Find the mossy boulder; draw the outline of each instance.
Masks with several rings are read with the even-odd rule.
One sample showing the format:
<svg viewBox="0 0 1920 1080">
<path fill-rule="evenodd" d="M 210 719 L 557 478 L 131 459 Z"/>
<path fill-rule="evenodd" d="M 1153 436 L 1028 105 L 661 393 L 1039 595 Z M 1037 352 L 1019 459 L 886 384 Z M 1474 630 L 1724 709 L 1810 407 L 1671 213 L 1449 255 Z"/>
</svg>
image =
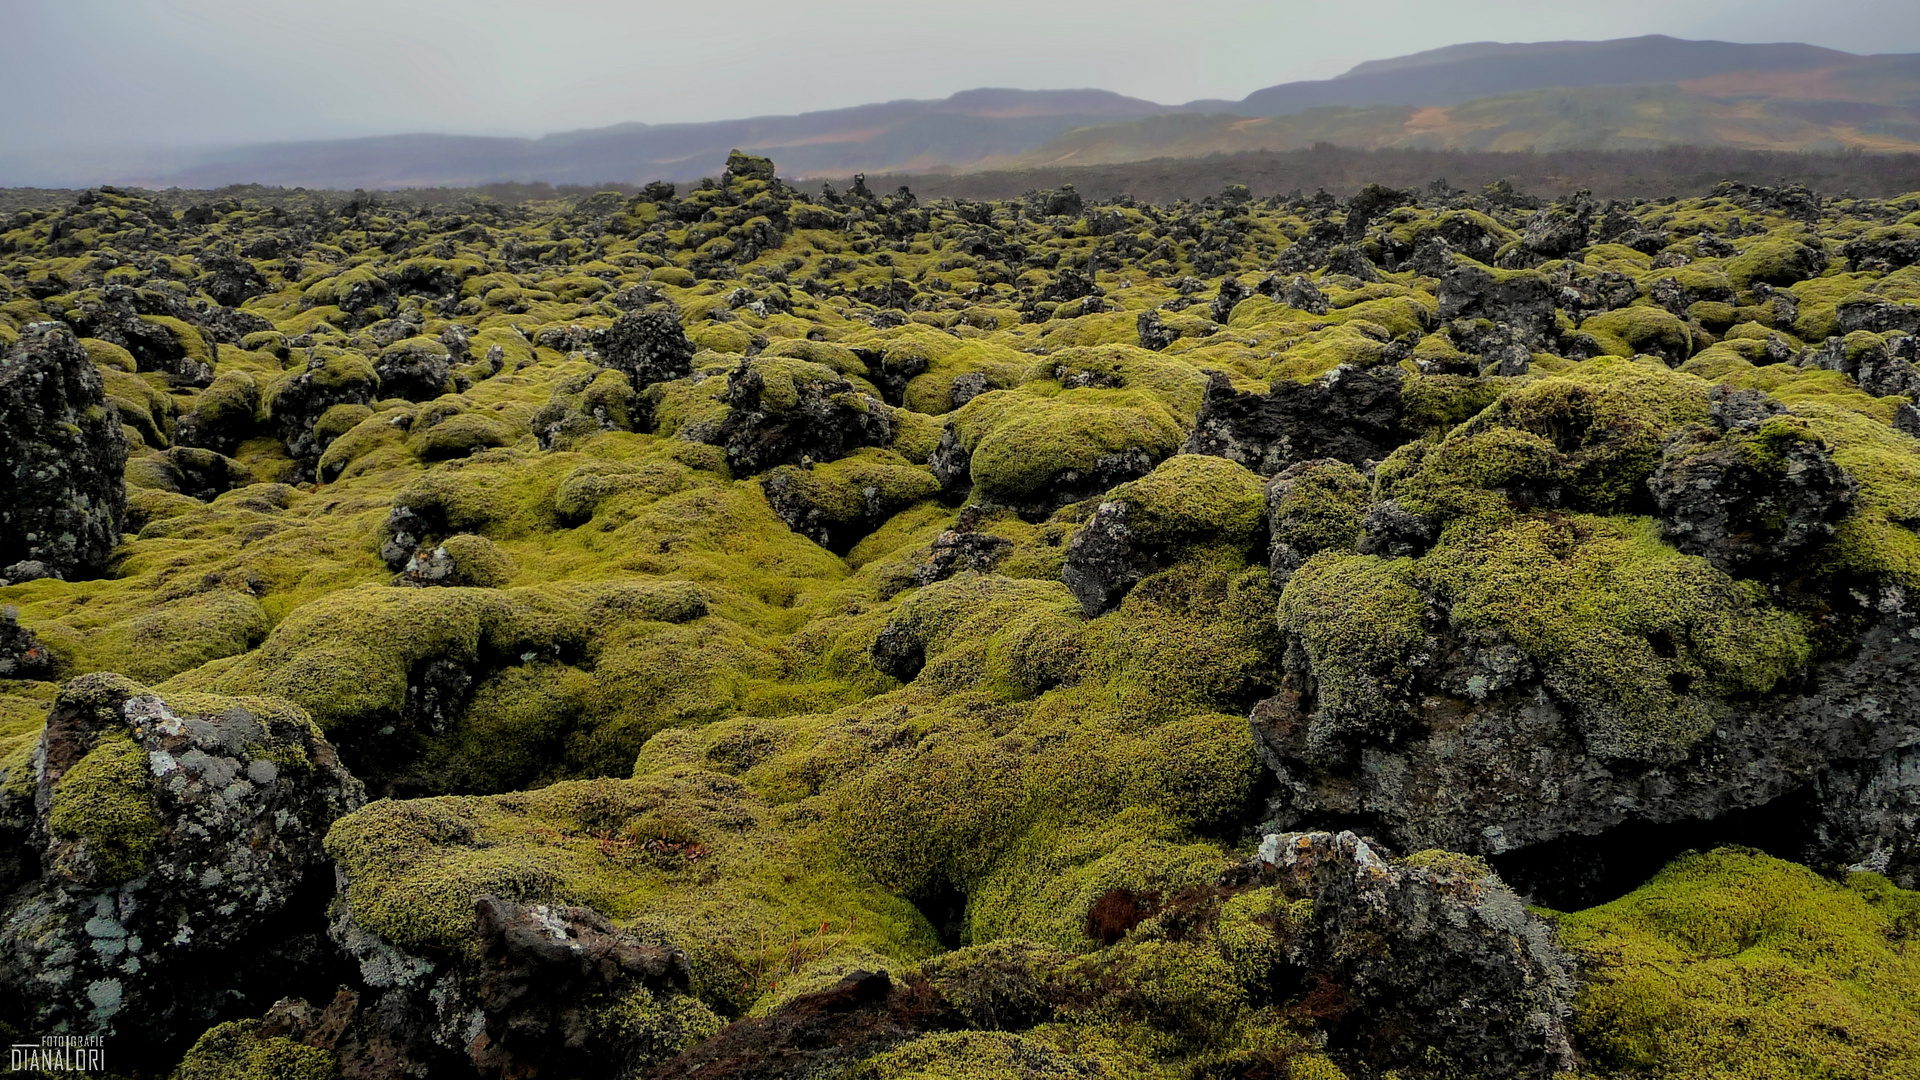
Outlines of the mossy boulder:
<svg viewBox="0 0 1920 1080">
<path fill-rule="evenodd" d="M 286 984 L 319 975 L 318 920 L 330 873 L 319 843 L 333 821 L 364 802 L 363 788 L 342 766 L 330 745 L 302 710 L 276 699 L 160 695 L 117 675 L 87 675 L 68 684 L 54 702 L 37 750 L 34 799 L 38 876 L 9 899 L 0 945 L 0 972 L 33 1023 L 83 1025 L 112 1034 L 124 1053 L 137 1060 L 173 1048 L 237 1002 L 265 1006 Z"/>
<path fill-rule="evenodd" d="M 314 432 L 316 424 L 329 409 L 342 404 L 370 405 L 376 398 L 379 379 L 372 362 L 361 353 L 323 347 L 315 350 L 305 369 L 284 377 L 268 395 L 268 415 L 290 455 L 301 460 L 316 460 L 326 448 Z"/>
<path fill-rule="evenodd" d="M 691 388 L 691 407 L 670 418 L 674 436 L 723 447 L 728 466 L 740 475 L 758 473 L 781 465 L 834 460 L 861 446 L 884 446 L 893 440 L 892 413 L 880 399 L 861 390 L 832 369 L 805 361 L 756 357 L 739 363 L 726 373 L 724 382 L 711 378 Z M 655 405 L 656 422 L 666 422 L 660 403 Z M 655 387 L 657 403 L 666 391 Z"/>
<path fill-rule="evenodd" d="M 772 509 L 793 529 L 836 553 L 845 553 L 893 515 L 939 492 L 939 483 L 927 468 L 912 465 L 899 455 L 885 450 L 865 449 L 838 460 L 808 467 L 782 466 L 765 475 L 760 482 Z"/>
<path fill-rule="evenodd" d="M 1811 428 L 1759 391 L 1731 391 L 1719 386 L 1713 393 L 1713 425 L 1681 432 L 1667 443 L 1660 468 L 1647 481 L 1661 512 L 1663 535 L 1683 551 L 1706 557 L 1723 569 L 1745 576 L 1796 575 L 1804 559 L 1835 537 L 1837 523 L 1851 511 L 1858 485 L 1834 460 L 1826 444 Z"/>
<path fill-rule="evenodd" d="M 1593 337 L 1599 343 L 1603 354 L 1627 357 L 1643 353 L 1657 355 L 1670 366 L 1678 366 L 1689 358 L 1693 351 L 1692 334 L 1684 322 L 1668 311 L 1652 306 L 1638 306 L 1603 313 L 1581 322 L 1580 331 Z"/>
<path fill-rule="evenodd" d="M 182 445 L 200 447 L 230 456 L 253 432 L 261 400 L 260 388 L 254 374 L 243 371 L 227 371 L 218 375 L 196 399 L 193 408 L 180 417 L 176 426 L 175 441 Z"/>
<path fill-rule="evenodd" d="M 1225 458 L 1187 454 L 1169 458 L 1144 477 L 1113 488 L 1069 544 L 1061 576 L 1091 618 L 1111 608 L 1142 578 L 1192 546 L 1214 544 L 1241 550 L 1253 546 L 1263 524 L 1264 485 L 1257 475 Z"/>
<path fill-rule="evenodd" d="M 1043 396 L 1014 391 L 990 392 L 970 401 L 950 418 L 931 464 L 949 494 L 968 494 L 981 504 L 1007 506 L 1032 519 L 1145 474 L 1177 450 L 1185 427 L 1158 397 L 1136 390 L 1083 388 Z"/>
<path fill-rule="evenodd" d="M 625 312 L 594 336 L 597 362 L 625 374 L 632 389 L 639 390 L 656 383 L 685 377 L 693 372 L 691 364 L 695 349 L 680 324 L 669 311 L 658 309 Z"/>
<path fill-rule="evenodd" d="M 422 401 L 430 400 L 452 390 L 449 349 L 441 342 L 421 335 L 396 342 L 383 348 L 373 364 L 383 397 Z"/>
<path fill-rule="evenodd" d="M 1265 488 L 1265 511 L 1269 540 L 1269 565 L 1276 587 L 1283 587 L 1290 576 L 1312 556 L 1324 552 L 1354 551 L 1359 543 L 1370 496 L 1370 484 L 1351 464 L 1333 459 L 1319 459 L 1295 464 L 1274 477 Z"/>
</svg>

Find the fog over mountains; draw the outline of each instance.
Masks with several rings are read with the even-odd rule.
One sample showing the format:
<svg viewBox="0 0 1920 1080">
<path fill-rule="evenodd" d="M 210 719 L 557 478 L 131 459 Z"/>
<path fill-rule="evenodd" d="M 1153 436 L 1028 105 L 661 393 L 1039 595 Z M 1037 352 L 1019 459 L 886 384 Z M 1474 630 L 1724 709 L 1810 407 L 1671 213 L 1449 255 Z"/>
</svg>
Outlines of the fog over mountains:
<svg viewBox="0 0 1920 1080">
<path fill-rule="evenodd" d="M 464 185 L 519 181 L 580 184 L 686 181 L 719 173 L 731 148 L 773 155 L 790 178 L 843 176 L 856 172 L 962 172 L 992 168 L 1107 163 L 1303 147 L 1326 141 L 1342 146 L 1501 150 L 1624 149 L 1685 145 L 1807 151 L 1920 149 L 1920 54 L 1864 56 L 1801 44 L 1742 44 L 1651 36 L 1598 42 L 1470 43 L 1360 64 L 1339 77 L 1269 86 L 1238 101 L 1207 100 L 1169 106 L 1100 90 L 972 89 L 941 100 L 904 100 L 800 114 L 703 123 L 622 124 L 528 139 L 420 134 L 185 150 L 101 148 L 85 153 L 0 153 L 0 185 L 73 186 L 108 182 L 203 188 L 239 183 L 338 188 Z"/>
</svg>

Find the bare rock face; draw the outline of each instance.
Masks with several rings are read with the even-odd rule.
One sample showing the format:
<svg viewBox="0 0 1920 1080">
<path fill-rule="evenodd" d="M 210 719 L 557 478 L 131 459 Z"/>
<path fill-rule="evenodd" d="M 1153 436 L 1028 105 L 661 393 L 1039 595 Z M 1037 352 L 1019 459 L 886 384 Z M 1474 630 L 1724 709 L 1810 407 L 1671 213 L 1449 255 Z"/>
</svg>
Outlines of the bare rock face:
<svg viewBox="0 0 1920 1080">
<path fill-rule="evenodd" d="M 982 511 L 976 506 L 963 508 L 953 528 L 942 532 L 933 542 L 927 560 L 915 571 L 914 584 L 923 587 L 965 571 L 987 573 L 1012 551 L 1014 545 L 1009 540 L 978 528 Z"/>
<path fill-rule="evenodd" d="M 417 340 L 402 340 L 384 348 L 374 364 L 382 396 L 403 398 L 412 401 L 428 401 L 447 393 L 451 387 L 451 365 L 449 353 L 445 346 L 436 342 Z"/>
<path fill-rule="evenodd" d="M 1136 321 L 1136 328 L 1139 345 L 1143 348 L 1156 351 L 1164 350 L 1178 339 L 1178 331 L 1166 327 L 1158 311 L 1152 309 L 1141 312 Z"/>
<path fill-rule="evenodd" d="M 332 934 L 360 969 L 359 990 L 343 989 L 324 1010 L 302 1001 L 281 1002 L 266 1016 L 265 1027 L 303 1045 L 333 1053 L 343 1076 L 353 1078 L 429 1075 L 511 1078 L 543 1075 L 633 1077 L 690 1041 L 717 1032 L 721 1023 L 688 992 L 690 969 L 685 953 L 640 941 L 591 909 L 561 905 L 525 904 L 481 894 L 473 900 L 477 931 L 472 949 L 453 956 L 415 956 L 398 950 L 354 923 L 350 902 L 340 903 Z"/>
<path fill-rule="evenodd" d="M 19 624 L 16 609 L 11 607 L 0 607 L 0 679 L 46 679 L 52 676 L 54 664 L 52 656 L 32 632 Z"/>
<path fill-rule="evenodd" d="M 1712 425 L 1679 432 L 1666 445 L 1661 464 L 1647 484 L 1659 509 L 1663 534 L 1682 551 L 1703 556 L 1730 573 L 1751 576 L 1793 571 L 1802 556 L 1833 537 L 1838 522 L 1850 511 L 1858 485 L 1832 458 L 1823 442 L 1762 392 L 1732 390 L 1721 385 L 1711 392 Z"/>
<path fill-rule="evenodd" d="M 271 290 L 267 280 L 253 264 L 243 259 L 216 251 L 208 251 L 196 259 L 206 274 L 201 283 L 202 289 L 219 304 L 229 307 L 236 307 L 253 298 Z"/>
<path fill-rule="evenodd" d="M 106 1033 L 131 1064 L 180 1042 L 238 1005 L 266 1006 L 284 986 L 327 974 L 323 911 L 332 881 L 320 843 L 332 821 L 362 804 L 365 792 L 302 710 L 266 699 L 195 698 L 179 707 L 119 675 L 95 674 L 72 681 L 56 700 L 36 754 L 31 835 L 39 876 L 8 897 L 0 924 L 0 980 L 28 1030 L 71 1029 Z"/>
<path fill-rule="evenodd" d="M 1861 333 L 1831 338 L 1805 358 L 1804 364 L 1838 372 L 1851 378 L 1863 390 L 1874 396 L 1901 396 L 1920 401 L 1920 369 L 1915 366 L 1914 334 L 1920 334 L 1920 307 L 1901 307 L 1877 302 L 1871 306 L 1842 308 L 1840 316 L 1843 328 Z M 1891 329 L 1904 330 L 1907 336 L 1893 338 L 1894 348 L 1873 335 Z"/>
<path fill-rule="evenodd" d="M 1268 834 L 1253 859 L 1224 879 L 1227 884 L 1269 887 L 1289 901 L 1309 901 L 1311 914 L 1286 937 L 1285 951 L 1271 978 L 1281 982 L 1305 972 L 1342 999 L 1328 1035 L 1337 1055 L 1382 1070 L 1415 1065 L 1431 1050 L 1492 1077 L 1549 1076 L 1572 1067 L 1576 1060 L 1567 1034 L 1575 983 L 1574 963 L 1555 943 L 1551 931 L 1479 860 L 1434 850 L 1402 861 L 1351 832 Z"/>
<path fill-rule="evenodd" d="M 1103 502 L 1069 543 L 1061 579 L 1079 600 L 1086 615 L 1092 618 L 1114 607 L 1131 588 L 1156 568 L 1156 561 L 1136 540 L 1127 524 L 1130 508 L 1126 501 Z"/>
<path fill-rule="evenodd" d="M 32 577 L 82 578 L 101 574 L 120 538 L 127 500 L 122 475 L 129 452 L 116 409 L 107 402 L 102 380 L 90 357 L 69 331 L 57 324 L 43 323 L 29 327 L 17 345 L 0 362 L 0 493 L 0 579 L 23 580 Z"/>
<path fill-rule="evenodd" d="M 1551 283 L 1537 271 L 1497 272 L 1476 264 L 1460 264 L 1441 277 L 1437 293 L 1438 317 L 1442 322 L 1484 320 L 1511 327 L 1523 342 L 1538 347 L 1552 340 L 1555 328 L 1555 291 Z"/>
<path fill-rule="evenodd" d="M 1310 383 L 1277 381 L 1268 395 L 1237 392 L 1224 375 L 1211 376 L 1205 400 L 1183 451 L 1226 457 L 1264 476 L 1274 476 L 1295 463 L 1326 457 L 1357 465 L 1381 459 L 1408 437 L 1401 427 L 1403 374 L 1395 367 L 1362 370 L 1343 366 Z"/>
</svg>

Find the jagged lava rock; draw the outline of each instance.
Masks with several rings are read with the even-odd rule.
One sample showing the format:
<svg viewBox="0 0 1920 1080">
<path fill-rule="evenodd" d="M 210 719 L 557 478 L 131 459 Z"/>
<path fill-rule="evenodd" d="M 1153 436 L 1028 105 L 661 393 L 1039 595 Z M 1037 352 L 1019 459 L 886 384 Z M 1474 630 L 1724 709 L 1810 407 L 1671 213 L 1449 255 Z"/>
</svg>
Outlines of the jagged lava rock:
<svg viewBox="0 0 1920 1080">
<path fill-rule="evenodd" d="M 101 377 L 90 357 L 66 328 L 44 322 L 28 328 L 18 344 L 0 360 L 0 475 L 6 490 L 0 497 L 0 578 L 21 579 L 30 575 L 9 568 L 24 563 L 40 563 L 36 576 L 79 578 L 101 574 L 120 539 L 127 494 L 121 477 L 129 453 L 116 409 L 107 402 Z"/>
</svg>

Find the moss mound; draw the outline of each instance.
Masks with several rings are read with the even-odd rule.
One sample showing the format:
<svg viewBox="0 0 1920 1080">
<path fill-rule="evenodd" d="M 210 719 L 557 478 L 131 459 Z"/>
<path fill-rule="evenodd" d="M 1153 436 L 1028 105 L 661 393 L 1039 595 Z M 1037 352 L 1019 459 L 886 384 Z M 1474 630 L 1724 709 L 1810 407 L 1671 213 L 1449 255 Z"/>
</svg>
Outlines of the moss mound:
<svg viewBox="0 0 1920 1080">
<path fill-rule="evenodd" d="M 1906 1075 L 1916 1067 L 1912 1049 L 1920 1043 L 1920 953 L 1913 940 L 1920 895 L 1895 889 L 1872 874 L 1856 875 L 1845 884 L 1828 881 L 1803 868 L 1744 849 L 1684 856 L 1633 894 L 1601 907 L 1559 918 L 1562 938 L 1592 966 L 1575 1029 L 1594 1064 L 1610 1073 L 1720 1078 Z"/>
</svg>

